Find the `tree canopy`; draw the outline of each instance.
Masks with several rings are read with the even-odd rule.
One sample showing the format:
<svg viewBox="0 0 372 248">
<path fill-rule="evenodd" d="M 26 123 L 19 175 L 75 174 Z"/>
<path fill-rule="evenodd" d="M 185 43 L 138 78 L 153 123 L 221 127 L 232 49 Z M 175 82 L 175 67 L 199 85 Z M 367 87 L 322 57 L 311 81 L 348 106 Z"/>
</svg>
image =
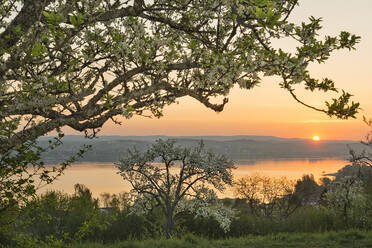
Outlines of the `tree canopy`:
<svg viewBox="0 0 372 248">
<path fill-rule="evenodd" d="M 175 140 L 157 140 L 152 147 L 142 154 L 137 150 L 129 151 L 129 155 L 116 164 L 122 177 L 132 185 L 131 193 L 134 198 L 134 209 L 138 212 L 146 212 L 152 209 L 154 204 L 160 207 L 166 219 L 165 232 L 167 238 L 171 237 L 173 227 L 177 219 L 186 213 L 193 213 L 197 216 L 212 216 L 220 223 L 221 227 L 227 230 L 231 222 L 232 213 L 229 209 L 218 203 L 216 194 L 214 188 L 222 192 L 227 185 L 232 185 L 232 174 L 231 170 L 235 168 L 233 162 L 229 160 L 223 155 L 219 155 L 206 151 L 202 142 L 196 148 L 184 148 L 175 146 Z"/>
<path fill-rule="evenodd" d="M 310 63 L 324 63 L 333 51 L 341 49 L 354 49 L 360 38 L 347 32 L 341 32 L 339 36 L 319 38 L 318 33 L 321 29 L 321 18 L 310 17 L 308 21 L 298 25 L 287 21 L 299 0 L 154 0 L 150 1 L 88 0 L 8 0 L 0 2 L 0 131 L 1 155 L 25 142 L 66 126 L 78 131 L 91 131 L 88 135 L 94 134 L 108 120 L 120 115 L 129 118 L 134 115 L 140 115 L 161 117 L 163 106 L 176 102 L 177 98 L 189 96 L 216 111 L 222 111 L 228 100 L 227 95 L 235 84 L 247 90 L 260 84 L 262 76 L 280 76 L 279 85 L 297 101 L 306 106 L 339 118 L 355 117 L 359 103 L 350 102 L 351 95 L 342 91 L 339 99 L 332 99 L 321 109 L 307 104 L 297 97 L 295 91 L 297 84 L 310 91 L 338 91 L 331 79 L 314 79 L 307 69 Z M 293 53 L 274 48 L 271 42 L 286 38 L 295 40 L 298 45 Z M 225 96 L 221 102 L 214 100 L 216 96 Z"/>
<path fill-rule="evenodd" d="M 36 144 L 39 137 L 56 130 L 63 137 L 62 127 L 69 127 L 93 137 L 102 125 L 110 119 L 118 123 L 117 115 L 127 118 L 137 115 L 161 117 L 163 106 L 174 103 L 182 96 L 192 97 L 214 111 L 222 111 L 228 100 L 228 93 L 236 84 L 245 89 L 251 89 L 260 84 L 262 77 L 275 76 L 281 78 L 277 83 L 298 102 L 314 109 L 339 118 L 354 117 L 359 107 L 358 103 L 350 102 L 350 94 L 342 91 L 340 97 L 327 102 L 323 109 L 309 105 L 297 97 L 295 90 L 298 85 L 310 91 L 338 91 L 333 81 L 326 78 L 319 80 L 312 77 L 307 69 L 310 63 L 324 63 L 333 51 L 341 49 L 354 49 L 360 38 L 347 32 L 341 32 L 339 36 L 319 38 L 318 33 L 321 29 L 321 18 L 310 17 L 308 21 L 297 25 L 288 21 L 299 0 L 153 0 L 149 1 L 139 0 L 128 1 L 112 0 L 8 0 L 0 2 L 0 184 L 1 205 L 6 208 L 9 204 L 33 194 L 36 188 L 34 178 L 35 174 L 42 182 L 49 183 L 65 169 L 69 161 L 53 169 L 46 169 L 39 156 L 42 152 L 60 143 L 58 139 L 46 149 Z M 279 39 L 291 39 L 297 42 L 296 52 L 291 53 L 273 47 L 272 42 Z M 83 148 L 77 155 L 81 156 L 87 148 Z M 220 96 L 224 96 L 222 101 L 215 100 Z M 30 172 L 29 164 L 35 172 Z"/>
</svg>

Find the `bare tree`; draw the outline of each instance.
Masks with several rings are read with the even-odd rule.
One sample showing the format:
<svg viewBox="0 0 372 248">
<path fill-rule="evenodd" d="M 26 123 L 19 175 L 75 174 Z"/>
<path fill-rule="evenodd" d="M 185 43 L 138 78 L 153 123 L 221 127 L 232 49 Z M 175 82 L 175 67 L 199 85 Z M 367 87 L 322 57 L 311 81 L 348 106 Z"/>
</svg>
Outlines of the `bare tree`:
<svg viewBox="0 0 372 248">
<path fill-rule="evenodd" d="M 292 204 L 295 182 L 283 177 L 277 178 L 256 174 L 250 176 L 246 176 L 237 180 L 234 189 L 236 195 L 246 200 L 251 214 L 257 216 L 263 216 L 271 218 L 285 218 L 294 212 L 297 207 L 296 205 Z"/>
</svg>

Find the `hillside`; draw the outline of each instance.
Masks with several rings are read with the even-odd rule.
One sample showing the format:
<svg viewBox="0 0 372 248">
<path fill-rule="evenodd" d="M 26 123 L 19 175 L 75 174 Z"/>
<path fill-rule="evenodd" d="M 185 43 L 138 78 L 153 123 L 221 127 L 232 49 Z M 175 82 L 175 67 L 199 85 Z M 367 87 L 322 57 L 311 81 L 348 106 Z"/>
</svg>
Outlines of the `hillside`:
<svg viewBox="0 0 372 248">
<path fill-rule="evenodd" d="M 232 159 L 237 161 L 242 160 L 281 159 L 326 159 L 330 158 L 341 159 L 347 159 L 349 156 L 349 147 L 358 150 L 364 149 L 360 143 L 353 141 L 334 141 L 330 140 L 326 141 L 314 142 L 310 140 L 300 139 L 288 139 L 269 136 L 190 136 L 184 137 L 150 136 L 103 136 L 92 139 L 87 139 L 81 136 L 67 136 L 63 138 L 63 145 L 54 150 L 44 154 L 43 159 L 49 163 L 57 163 L 69 156 L 74 155 L 83 144 L 88 144 L 92 145 L 92 150 L 86 153 L 81 162 L 115 162 L 126 154 L 127 150 L 134 147 L 141 151 L 146 150 L 157 138 L 169 138 L 176 139 L 178 144 L 184 146 L 196 146 L 200 140 L 204 141 L 206 147 L 217 153 L 224 154 Z M 46 145 L 49 138 L 45 137 L 40 140 L 42 144 Z"/>
</svg>

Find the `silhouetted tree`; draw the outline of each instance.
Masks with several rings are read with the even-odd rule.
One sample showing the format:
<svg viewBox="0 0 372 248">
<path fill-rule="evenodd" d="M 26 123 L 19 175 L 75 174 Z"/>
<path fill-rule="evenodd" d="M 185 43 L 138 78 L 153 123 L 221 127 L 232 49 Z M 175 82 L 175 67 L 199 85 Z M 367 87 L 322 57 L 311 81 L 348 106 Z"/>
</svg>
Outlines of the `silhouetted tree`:
<svg viewBox="0 0 372 248">
<path fill-rule="evenodd" d="M 294 199 L 297 203 L 303 206 L 308 205 L 314 205 L 318 204 L 319 201 L 322 193 L 322 187 L 315 182 L 314 176 L 311 174 L 309 175 L 303 175 L 301 179 L 297 180 L 296 185 L 295 183 Z"/>
</svg>

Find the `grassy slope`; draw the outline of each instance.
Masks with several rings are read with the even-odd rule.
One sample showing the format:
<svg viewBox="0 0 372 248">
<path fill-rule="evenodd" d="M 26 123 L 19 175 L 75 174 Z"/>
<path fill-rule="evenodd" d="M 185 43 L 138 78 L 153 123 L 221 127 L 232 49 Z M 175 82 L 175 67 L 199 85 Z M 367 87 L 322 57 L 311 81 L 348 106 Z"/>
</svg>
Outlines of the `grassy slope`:
<svg viewBox="0 0 372 248">
<path fill-rule="evenodd" d="M 93 243 L 77 244 L 70 247 L 71 248 L 246 248 L 283 248 L 287 247 L 300 248 L 321 248 L 330 247 L 335 248 L 352 247 L 365 248 L 372 247 L 372 232 L 366 232 L 350 230 L 345 232 L 331 232 L 323 234 L 280 234 L 269 236 L 256 237 L 252 236 L 241 238 L 221 240 L 211 240 L 201 239 L 187 234 L 183 239 L 161 240 L 133 241 L 120 242 L 115 244 L 105 244 Z"/>
</svg>

